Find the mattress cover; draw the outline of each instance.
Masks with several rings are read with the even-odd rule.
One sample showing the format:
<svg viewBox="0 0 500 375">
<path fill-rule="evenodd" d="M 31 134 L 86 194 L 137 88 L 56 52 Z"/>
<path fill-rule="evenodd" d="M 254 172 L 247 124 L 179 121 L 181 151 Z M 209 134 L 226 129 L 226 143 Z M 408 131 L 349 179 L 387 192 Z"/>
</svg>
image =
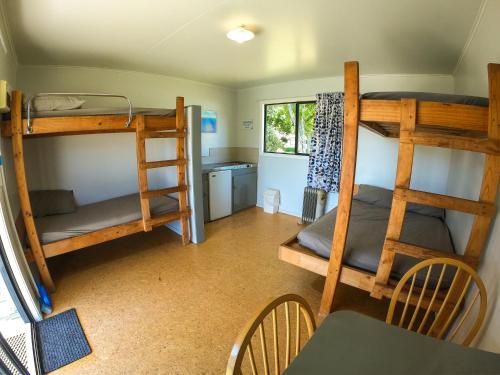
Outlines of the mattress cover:
<svg viewBox="0 0 500 375">
<path fill-rule="evenodd" d="M 101 107 L 97 108 L 82 108 L 66 110 L 38 111 L 32 111 L 30 115 L 33 118 L 62 117 L 73 116 L 88 116 L 111 115 L 128 115 L 129 111 L 129 107 Z M 132 115 L 144 115 L 159 116 L 174 117 L 177 110 L 173 109 L 145 108 L 132 107 Z M 23 118 L 27 118 L 27 112 L 23 112 Z"/>
<path fill-rule="evenodd" d="M 361 99 L 386 100 L 399 100 L 405 98 L 413 98 L 419 101 L 440 102 L 444 103 L 457 104 L 473 105 L 477 106 L 488 107 L 490 99 L 482 97 L 435 93 L 419 92 L 369 92 L 361 95 Z"/>
<path fill-rule="evenodd" d="M 47 216 L 35 219 L 35 223 L 41 243 L 44 244 L 73 237 L 95 231 L 137 220 L 142 218 L 139 194 L 136 193 L 86 205 L 79 206 L 75 213 Z M 152 215 L 160 215 L 178 210 L 178 202 L 176 199 L 166 196 L 150 198 L 150 207 Z"/>
<path fill-rule="evenodd" d="M 378 266 L 385 238 L 390 212 L 390 208 L 380 206 L 360 201 L 353 197 L 351 215 L 343 262 L 348 265 L 366 271 L 375 273 Z M 439 218 L 406 211 L 405 218 L 400 241 L 424 247 L 441 251 L 452 254 L 454 250 L 448 228 L 444 221 Z M 308 248 L 320 256 L 327 259 L 330 257 L 334 227 L 335 227 L 337 209 L 335 208 L 300 232 L 297 237 L 300 245 Z M 399 279 L 413 266 L 421 261 L 418 259 L 401 255 L 396 255 L 392 270 L 391 277 Z M 450 285 L 453 273 L 447 272 L 443 279 L 443 286 Z M 435 283 L 439 275 L 439 270 L 435 269 L 430 275 L 431 285 Z M 422 271 L 417 276 L 417 280 L 421 284 L 425 277 Z"/>
</svg>

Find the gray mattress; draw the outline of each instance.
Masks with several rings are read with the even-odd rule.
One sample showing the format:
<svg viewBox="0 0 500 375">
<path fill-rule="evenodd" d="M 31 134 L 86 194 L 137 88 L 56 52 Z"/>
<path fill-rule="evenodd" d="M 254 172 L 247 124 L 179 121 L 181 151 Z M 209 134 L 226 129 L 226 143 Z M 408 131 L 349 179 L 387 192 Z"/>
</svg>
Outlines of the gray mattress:
<svg viewBox="0 0 500 375">
<path fill-rule="evenodd" d="M 142 218 L 139 196 L 137 193 L 125 196 L 119 197 L 91 204 L 79 206 L 76 212 L 67 214 L 47 216 L 35 219 L 35 221 L 40 241 L 44 244 L 73 237 L 106 228 L 140 219 Z M 172 197 L 163 196 L 150 199 L 151 215 L 159 215 L 178 210 L 178 201 Z"/>
<path fill-rule="evenodd" d="M 488 107 L 489 103 L 488 98 L 481 97 L 446 94 L 435 93 L 417 92 L 369 92 L 371 93 L 366 93 L 361 96 L 362 99 L 389 100 L 399 100 L 405 98 L 414 98 L 418 101 L 423 101 L 438 102 L 456 104 L 475 105 L 477 106 Z"/>
<path fill-rule="evenodd" d="M 353 198 L 351 216 L 344 257 L 344 264 L 363 270 L 375 273 L 377 269 L 386 233 L 390 212 L 390 208 L 357 200 Z M 401 238 L 401 241 L 449 253 L 455 253 L 447 226 L 443 220 L 434 216 L 429 216 L 407 211 L 405 217 Z M 310 249 L 321 257 L 329 258 L 331 249 L 337 209 L 334 209 L 304 229 L 298 235 L 298 240 L 301 245 Z M 397 255 L 393 265 L 391 277 L 399 279 L 414 265 L 421 260 L 401 255 Z M 453 274 L 447 273 L 444 278 L 443 286 L 450 283 Z M 435 271 L 431 276 L 431 280 L 435 281 L 440 274 Z M 426 276 L 418 274 L 416 279 L 420 281 Z"/>
<path fill-rule="evenodd" d="M 59 117 L 73 116 L 112 115 L 128 115 L 128 107 L 102 107 L 100 108 L 84 108 L 60 111 L 33 111 L 30 115 L 34 118 Z M 132 108 L 132 113 L 135 115 L 140 114 L 147 115 L 174 117 L 176 112 L 175 109 L 142 108 Z M 27 118 L 27 113 L 23 111 L 23 117 Z"/>
</svg>

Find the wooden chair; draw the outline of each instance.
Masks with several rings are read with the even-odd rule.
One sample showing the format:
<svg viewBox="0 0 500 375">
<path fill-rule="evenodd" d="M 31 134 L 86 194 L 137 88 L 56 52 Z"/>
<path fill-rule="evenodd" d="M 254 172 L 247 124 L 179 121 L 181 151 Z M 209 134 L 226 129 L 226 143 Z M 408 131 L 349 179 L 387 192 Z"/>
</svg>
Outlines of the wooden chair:
<svg viewBox="0 0 500 375">
<path fill-rule="evenodd" d="M 386 320 L 387 324 L 396 324 L 400 327 L 440 339 L 447 338 L 450 342 L 456 337 L 465 347 L 470 344 L 478 332 L 484 320 L 487 304 L 487 298 L 485 286 L 475 270 L 463 262 L 455 259 L 447 258 L 433 258 L 422 261 L 410 269 L 397 284 L 392 297 Z M 453 275 L 452 283 L 446 288 L 443 281 L 446 277 L 447 272 L 450 280 Z M 418 286 L 417 275 L 421 271 L 426 278 Z M 434 269 L 434 275 L 440 274 L 437 280 L 433 286 L 430 278 Z M 401 306 L 397 304 L 402 294 L 405 301 Z M 457 335 L 462 328 L 464 329 L 459 336 L 463 339 L 458 339 Z M 475 310 L 475 318 L 471 318 L 471 312 Z M 474 307 L 479 298 L 478 308 Z M 460 319 L 456 320 L 462 310 Z M 399 314 L 399 321 L 395 316 Z M 431 314 L 433 309 L 437 312 Z M 464 326 L 465 321 L 469 322 Z M 454 275 L 449 273 L 454 271 Z"/>
<path fill-rule="evenodd" d="M 301 321 L 304 320 L 306 329 L 307 339 L 311 337 L 316 328 L 313 312 L 305 299 L 295 294 L 286 294 L 275 299 L 267 304 L 256 313 L 254 318 L 249 321 L 238 337 L 231 351 L 226 370 L 226 375 L 240 374 L 244 373 L 242 369 L 245 357 L 248 357 L 248 367 L 253 375 L 258 374 L 261 368 L 265 375 L 270 375 L 269 357 L 274 354 L 274 374 L 280 374 L 281 364 L 280 359 L 279 334 L 283 331 L 278 329 L 279 325 L 279 321 L 278 316 L 284 315 L 285 325 L 286 329 L 283 330 L 285 334 L 285 353 L 284 368 L 288 367 L 291 361 L 292 341 L 292 336 L 294 336 L 294 350 L 296 357 L 301 349 Z M 266 339 L 265 319 L 272 314 L 272 350 L 268 350 L 268 345 Z M 262 358 L 262 362 L 256 360 L 255 351 L 259 351 Z M 259 341 L 259 345 L 255 347 L 251 344 L 254 337 Z M 294 325 L 294 332 L 292 333 L 292 325 Z M 280 315 L 279 310 L 283 310 Z M 259 331 L 258 335 L 255 333 Z"/>
</svg>

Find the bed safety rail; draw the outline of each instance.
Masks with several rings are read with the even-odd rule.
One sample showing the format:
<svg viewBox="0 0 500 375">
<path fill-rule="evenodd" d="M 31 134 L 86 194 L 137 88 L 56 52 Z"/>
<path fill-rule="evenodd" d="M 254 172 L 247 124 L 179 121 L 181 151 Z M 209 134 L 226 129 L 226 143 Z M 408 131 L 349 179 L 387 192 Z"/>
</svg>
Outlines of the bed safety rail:
<svg viewBox="0 0 500 375">
<path fill-rule="evenodd" d="M 32 104 L 33 99 L 44 96 L 84 96 L 95 97 L 118 98 L 123 99 L 127 101 L 128 107 L 128 118 L 125 124 L 125 128 L 129 128 L 131 124 L 132 120 L 132 104 L 129 98 L 125 96 L 121 95 L 100 93 L 38 93 L 29 97 L 27 105 L 27 134 L 33 134 L 33 129 L 31 120 Z"/>
</svg>

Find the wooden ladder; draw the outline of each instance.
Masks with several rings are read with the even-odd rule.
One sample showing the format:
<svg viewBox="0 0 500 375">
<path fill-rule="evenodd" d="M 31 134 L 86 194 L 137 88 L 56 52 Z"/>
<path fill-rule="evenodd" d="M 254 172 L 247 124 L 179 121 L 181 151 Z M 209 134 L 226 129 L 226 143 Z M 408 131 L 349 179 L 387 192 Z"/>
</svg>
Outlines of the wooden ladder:
<svg viewBox="0 0 500 375">
<path fill-rule="evenodd" d="M 184 97 L 177 97 L 176 102 L 176 115 L 175 130 L 165 131 L 156 129 L 152 130 L 147 128 L 146 119 L 144 115 L 137 115 L 135 119 L 136 123 L 136 140 L 137 164 L 140 199 L 144 231 L 151 231 L 154 226 L 165 224 L 178 218 L 180 219 L 182 234 L 182 241 L 184 245 L 189 244 L 190 238 L 188 220 L 190 213 L 187 203 L 187 199 L 188 190 L 186 182 L 186 174 L 187 162 L 185 156 L 185 141 L 186 131 L 184 117 Z M 176 138 L 176 159 L 153 161 L 148 162 L 146 159 L 146 139 L 166 139 L 168 138 Z M 147 171 L 154 168 L 173 167 L 174 165 L 177 169 L 177 186 L 149 191 Z M 156 197 L 167 195 L 174 193 L 178 193 L 179 208 L 178 212 L 173 212 L 157 216 L 152 216 L 150 209 L 150 199 Z"/>
<path fill-rule="evenodd" d="M 499 150 L 500 130 L 500 65 L 490 64 L 488 68 L 490 85 L 490 94 L 488 138 L 475 138 L 437 134 L 426 131 L 416 131 L 417 109 L 417 103 L 415 99 L 401 99 L 401 113 L 400 134 L 396 180 L 389 221 L 381 257 L 376 275 L 374 287 L 371 295 L 378 298 L 382 298 L 382 288 L 387 285 L 396 253 L 421 259 L 426 259 L 438 257 L 446 257 L 459 259 L 476 268 L 478 264 L 482 250 L 486 242 L 489 229 L 492 220 L 496 213 L 495 201 L 498 189 L 500 170 L 500 154 Z M 414 154 L 414 148 L 415 144 L 473 151 L 486 154 L 482 185 L 478 201 L 419 191 L 410 189 L 410 185 Z M 401 234 L 407 203 L 415 203 L 453 210 L 471 214 L 475 216 L 468 243 L 464 255 L 455 255 L 406 243 L 400 241 Z"/>
</svg>

